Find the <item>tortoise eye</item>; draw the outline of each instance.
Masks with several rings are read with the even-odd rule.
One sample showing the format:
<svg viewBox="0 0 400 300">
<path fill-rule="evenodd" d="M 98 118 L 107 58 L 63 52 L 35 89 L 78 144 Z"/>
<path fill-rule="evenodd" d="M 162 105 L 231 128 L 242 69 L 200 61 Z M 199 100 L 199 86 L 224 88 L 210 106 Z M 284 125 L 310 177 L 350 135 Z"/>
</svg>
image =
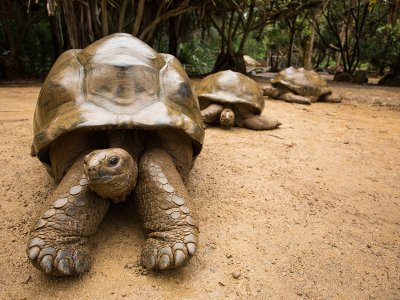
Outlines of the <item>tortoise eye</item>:
<svg viewBox="0 0 400 300">
<path fill-rule="evenodd" d="M 119 158 L 114 156 L 115 157 L 111 157 L 108 161 L 108 166 L 113 167 L 117 165 L 119 161 Z"/>
</svg>

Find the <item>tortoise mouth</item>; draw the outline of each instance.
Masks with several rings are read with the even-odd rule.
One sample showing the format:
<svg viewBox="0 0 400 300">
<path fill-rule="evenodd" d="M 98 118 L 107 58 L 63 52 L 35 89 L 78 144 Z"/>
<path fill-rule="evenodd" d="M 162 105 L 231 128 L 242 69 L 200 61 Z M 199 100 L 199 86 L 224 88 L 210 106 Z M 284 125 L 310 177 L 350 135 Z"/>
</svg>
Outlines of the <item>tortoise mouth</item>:
<svg viewBox="0 0 400 300">
<path fill-rule="evenodd" d="M 115 177 L 119 176 L 118 175 L 110 176 L 112 175 L 98 174 L 86 174 L 87 178 L 89 179 L 89 183 L 92 184 L 108 183 L 112 181 L 114 178 Z"/>
<path fill-rule="evenodd" d="M 89 184 L 92 190 L 102 197 L 112 199 L 115 203 L 125 201 L 126 196 L 128 196 L 134 189 L 136 185 L 137 181 L 137 172 L 133 172 L 128 174 L 108 175 L 88 177 Z"/>
</svg>

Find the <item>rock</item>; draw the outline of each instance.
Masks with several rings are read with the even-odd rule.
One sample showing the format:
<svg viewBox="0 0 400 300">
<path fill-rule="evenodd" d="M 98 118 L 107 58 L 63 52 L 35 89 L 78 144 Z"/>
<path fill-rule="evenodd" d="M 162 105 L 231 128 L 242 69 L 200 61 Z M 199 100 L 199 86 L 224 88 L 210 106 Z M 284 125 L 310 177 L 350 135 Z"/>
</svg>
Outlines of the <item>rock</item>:
<svg viewBox="0 0 400 300">
<path fill-rule="evenodd" d="M 334 81 L 341 82 L 352 82 L 353 80 L 353 75 L 347 72 L 339 72 L 341 73 L 336 73 L 334 77 Z"/>
<path fill-rule="evenodd" d="M 264 65 L 259 61 L 248 55 L 244 55 L 243 58 L 246 64 L 246 66 L 251 67 L 260 67 Z"/>
<path fill-rule="evenodd" d="M 23 284 L 27 284 L 31 279 L 31 276 L 30 275 L 26 275 L 22 281 L 21 283 Z"/>
<path fill-rule="evenodd" d="M 394 75 L 388 74 L 378 81 L 378 84 L 381 85 L 385 86 L 400 87 L 400 77 L 395 77 Z"/>
<path fill-rule="evenodd" d="M 148 275 L 149 273 L 149 271 L 145 269 L 140 273 L 143 275 Z"/>
<path fill-rule="evenodd" d="M 241 277 L 241 272 L 237 271 L 236 271 L 232 273 L 232 277 L 235 279 L 239 279 L 240 275 Z"/>
<path fill-rule="evenodd" d="M 296 144 L 292 142 L 288 143 L 284 143 L 285 146 L 289 148 L 291 148 L 295 146 Z"/>
<path fill-rule="evenodd" d="M 359 84 L 367 83 L 368 82 L 368 78 L 367 73 L 365 70 L 360 70 L 356 71 L 353 78 L 353 82 Z"/>
<path fill-rule="evenodd" d="M 132 263 L 129 263 L 125 265 L 124 268 L 127 269 L 131 269 L 135 267 L 136 266 Z"/>
</svg>

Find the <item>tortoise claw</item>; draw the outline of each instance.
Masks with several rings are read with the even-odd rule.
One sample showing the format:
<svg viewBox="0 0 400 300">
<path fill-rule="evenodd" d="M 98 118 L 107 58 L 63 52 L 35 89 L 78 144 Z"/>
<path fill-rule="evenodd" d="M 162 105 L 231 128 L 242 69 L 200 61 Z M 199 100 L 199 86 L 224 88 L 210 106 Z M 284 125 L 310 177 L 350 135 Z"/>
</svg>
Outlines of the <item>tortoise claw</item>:
<svg viewBox="0 0 400 300">
<path fill-rule="evenodd" d="M 89 255 L 85 254 L 85 250 L 79 249 L 75 250 L 70 250 L 73 245 L 62 245 L 62 244 L 44 247 L 40 248 L 35 242 L 32 247 L 28 248 L 27 253 L 29 260 L 33 263 L 35 267 L 43 271 L 48 274 L 63 276 L 75 274 L 81 274 L 87 271 L 90 265 Z M 64 250 L 64 246 L 68 250 Z"/>
<path fill-rule="evenodd" d="M 51 272 L 53 265 L 53 257 L 50 255 L 46 255 L 41 259 L 40 264 L 40 268 L 47 274 L 49 274 Z"/>
<path fill-rule="evenodd" d="M 68 259 L 64 258 L 65 259 L 61 259 L 58 263 L 57 268 L 59 272 L 65 275 L 70 275 L 71 273 L 71 268 L 70 261 Z"/>
<path fill-rule="evenodd" d="M 37 258 L 40 251 L 40 248 L 37 246 L 35 246 L 31 248 L 27 251 L 28 257 L 31 261 L 37 260 L 35 259 Z"/>
<path fill-rule="evenodd" d="M 177 242 L 164 240 L 157 238 L 157 234 L 153 233 L 153 237 L 148 239 L 142 253 L 141 264 L 147 269 L 162 269 L 160 270 L 177 268 L 185 264 L 195 253 L 197 249 L 196 243 L 198 242 L 196 235 L 192 234 L 188 235 L 190 242 L 184 237 L 183 241 L 178 240 Z M 171 233 L 171 236 L 176 236 L 176 233 Z"/>
</svg>

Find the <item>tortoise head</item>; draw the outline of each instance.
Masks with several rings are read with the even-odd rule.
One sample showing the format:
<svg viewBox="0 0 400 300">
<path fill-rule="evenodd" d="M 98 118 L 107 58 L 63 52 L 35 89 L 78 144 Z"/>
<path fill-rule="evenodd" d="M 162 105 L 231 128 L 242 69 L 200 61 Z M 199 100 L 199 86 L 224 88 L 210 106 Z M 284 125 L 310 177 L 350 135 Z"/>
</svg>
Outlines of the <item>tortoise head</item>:
<svg viewBox="0 0 400 300">
<path fill-rule="evenodd" d="M 224 128 L 228 129 L 234 126 L 235 122 L 235 115 L 232 109 L 226 108 L 224 109 L 223 109 L 220 115 L 220 123 L 222 128 Z"/>
<path fill-rule="evenodd" d="M 89 182 L 90 188 L 103 198 L 109 198 L 116 202 L 121 202 L 125 200 L 126 196 L 130 194 L 136 185 L 138 171 L 137 164 L 129 153 L 121 148 L 108 148 L 110 149 L 95 150 L 84 157 L 84 170 Z"/>
</svg>

